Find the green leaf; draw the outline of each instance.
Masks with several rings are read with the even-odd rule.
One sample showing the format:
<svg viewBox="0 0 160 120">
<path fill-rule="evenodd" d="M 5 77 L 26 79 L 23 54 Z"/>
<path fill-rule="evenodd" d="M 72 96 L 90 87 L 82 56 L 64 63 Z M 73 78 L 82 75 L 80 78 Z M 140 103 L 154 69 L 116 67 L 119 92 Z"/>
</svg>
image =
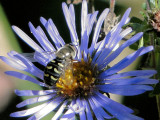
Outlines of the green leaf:
<svg viewBox="0 0 160 120">
<path fill-rule="evenodd" d="M 151 98 L 152 97 L 156 95 L 160 94 L 160 83 L 156 84 L 157 85 L 153 88 L 155 89 L 150 93 Z"/>
<path fill-rule="evenodd" d="M 131 17 L 131 18 L 130 22 L 133 23 L 141 23 L 144 22 L 140 19 L 136 17 Z"/>
</svg>

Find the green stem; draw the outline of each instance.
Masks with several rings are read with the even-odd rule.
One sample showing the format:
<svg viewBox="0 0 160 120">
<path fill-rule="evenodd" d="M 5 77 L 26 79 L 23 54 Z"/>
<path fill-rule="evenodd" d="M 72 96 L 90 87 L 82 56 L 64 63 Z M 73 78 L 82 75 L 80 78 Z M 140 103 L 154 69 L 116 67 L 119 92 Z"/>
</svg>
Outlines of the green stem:
<svg viewBox="0 0 160 120">
<path fill-rule="evenodd" d="M 152 50 L 151 57 L 151 66 L 155 69 L 156 69 L 158 73 L 159 70 L 157 69 L 159 69 L 157 65 L 159 65 L 159 56 L 157 56 L 156 51 L 155 49 L 153 52 Z M 149 43 L 153 46 L 155 47 L 153 48 L 157 48 L 154 46 L 156 45 L 155 36 L 154 32 L 150 32 L 149 35 L 149 36 L 151 43 Z M 156 95 L 156 100 L 157 102 L 158 114 L 160 120 L 160 95 Z M 159 76 L 157 75 L 154 76 L 155 79 L 159 79 Z"/>
</svg>

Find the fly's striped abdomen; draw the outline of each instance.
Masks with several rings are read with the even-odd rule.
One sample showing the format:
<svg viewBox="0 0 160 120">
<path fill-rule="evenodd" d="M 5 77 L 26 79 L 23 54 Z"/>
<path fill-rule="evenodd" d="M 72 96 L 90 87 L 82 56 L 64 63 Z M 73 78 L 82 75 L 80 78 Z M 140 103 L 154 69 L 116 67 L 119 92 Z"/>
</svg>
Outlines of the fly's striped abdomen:
<svg viewBox="0 0 160 120">
<path fill-rule="evenodd" d="M 65 63 L 65 59 L 62 59 L 58 57 L 57 58 L 49 62 L 46 67 L 44 71 L 44 81 L 47 85 L 51 86 L 55 85 L 57 81 L 60 77 L 63 71 L 64 71 Z"/>
</svg>

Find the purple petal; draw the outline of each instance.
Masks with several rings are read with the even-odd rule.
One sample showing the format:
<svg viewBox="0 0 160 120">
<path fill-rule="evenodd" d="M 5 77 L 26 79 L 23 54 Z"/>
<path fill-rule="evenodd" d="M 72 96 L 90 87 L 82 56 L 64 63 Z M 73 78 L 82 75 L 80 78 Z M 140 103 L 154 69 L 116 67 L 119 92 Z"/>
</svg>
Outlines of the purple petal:
<svg viewBox="0 0 160 120">
<path fill-rule="evenodd" d="M 26 67 L 21 61 L 17 61 L 13 59 L 10 59 L 3 56 L 0 56 L 0 59 L 6 63 L 7 64 L 16 69 L 21 70 L 25 70 L 26 68 Z"/>
<path fill-rule="evenodd" d="M 96 25 L 93 37 L 92 43 L 90 49 L 90 53 L 91 55 L 94 49 L 94 47 L 97 42 L 99 35 L 102 24 L 107 15 L 108 15 L 109 9 L 105 9 L 100 16 Z"/>
<path fill-rule="evenodd" d="M 51 120 L 58 120 L 59 118 L 63 113 L 64 109 L 65 109 L 68 102 L 69 101 L 65 101 L 58 110 L 54 116 Z"/>
<path fill-rule="evenodd" d="M 29 96 L 42 95 L 55 94 L 56 94 L 57 91 L 53 89 L 51 90 L 15 90 L 15 93 L 19 96 Z"/>
<path fill-rule="evenodd" d="M 18 78 L 24 80 L 26 80 L 39 85 L 45 87 L 46 87 L 45 83 L 41 82 L 36 79 L 32 77 L 19 72 L 13 71 L 6 71 L 5 73 L 8 75 Z"/>
<path fill-rule="evenodd" d="M 104 120 L 104 119 L 101 114 L 100 111 L 97 110 L 97 108 L 93 102 L 92 99 L 89 98 L 88 101 L 92 109 L 92 110 L 94 113 L 97 119 L 98 120 Z"/>
<path fill-rule="evenodd" d="M 39 34 L 39 31 L 35 28 L 31 22 L 29 22 L 29 27 L 31 32 L 35 37 L 40 44 L 43 48 L 45 51 L 55 51 L 55 49 L 52 44 L 51 44 L 47 38 L 42 36 L 40 32 Z M 38 28 L 42 33 L 42 30 L 39 26 Z"/>
<path fill-rule="evenodd" d="M 110 32 L 106 35 L 105 39 L 97 43 L 96 45 L 98 45 L 96 53 L 92 61 L 92 64 L 95 63 L 96 60 L 96 61 L 100 54 L 101 54 L 102 50 L 105 48 L 106 44 L 107 44 L 111 36 Z M 98 44 L 99 44 L 99 45 Z"/>
<path fill-rule="evenodd" d="M 109 83 L 115 85 L 124 85 L 139 84 L 157 84 L 158 82 L 158 80 L 145 78 L 146 77 L 134 77 L 136 78 L 131 78 L 117 79 L 108 80 L 104 80 L 101 82 L 99 83 Z"/>
<path fill-rule="evenodd" d="M 104 64 L 99 64 L 103 66 L 103 67 L 107 65 L 117 57 L 125 48 L 134 43 L 140 39 L 142 37 L 143 33 L 139 33 L 137 34 L 130 39 L 128 40 L 123 44 L 114 52 L 107 58 L 102 62 Z M 101 66 L 100 69 L 103 69 Z"/>
<path fill-rule="evenodd" d="M 16 105 L 17 108 L 20 108 L 25 106 L 28 105 L 40 102 L 46 101 L 50 99 L 55 97 L 56 95 L 57 94 L 53 94 L 51 95 L 40 96 L 38 97 L 32 98 L 25 100 L 22 102 Z"/>
<path fill-rule="evenodd" d="M 41 79 L 43 79 L 43 71 L 38 68 L 31 62 L 27 59 L 21 55 L 20 54 L 16 54 L 15 57 L 22 61 L 23 65 L 24 63 L 26 67 L 27 65 L 27 69 L 24 70 L 26 71 Z"/>
<path fill-rule="evenodd" d="M 133 76 L 141 76 L 150 77 L 157 73 L 155 70 L 134 70 L 136 71 L 131 71 L 120 73 L 105 77 L 105 79 L 110 79 L 119 78 Z"/>
<path fill-rule="evenodd" d="M 141 118 L 131 114 L 126 111 L 125 112 L 122 108 L 121 110 L 120 107 L 116 104 L 112 103 L 111 104 L 112 100 L 106 97 L 104 99 L 104 95 L 100 95 L 99 93 L 99 95 L 93 98 L 95 102 L 99 103 L 101 106 L 102 106 L 115 117 L 120 120 L 144 120 Z M 118 104 L 120 105 L 119 102 Z"/>
<path fill-rule="evenodd" d="M 66 45 L 65 44 L 64 40 L 63 40 L 58 31 L 55 25 L 52 20 L 53 19 L 49 19 L 48 22 L 48 26 L 45 28 L 47 28 L 49 33 L 52 34 L 51 36 L 53 38 L 54 37 L 55 40 L 56 38 L 56 44 L 60 45 L 59 44 L 62 46 Z M 53 35 L 53 37 L 52 36 Z"/>
<path fill-rule="evenodd" d="M 87 2 L 86 0 L 85 0 L 83 0 L 82 4 L 81 13 L 81 38 L 86 30 L 87 22 L 88 9 Z"/>
<path fill-rule="evenodd" d="M 92 30 L 94 24 L 96 20 L 97 14 L 98 16 L 98 11 L 96 11 L 92 14 L 91 15 L 91 16 L 89 20 L 88 19 L 87 32 L 88 37 L 89 36 Z"/>
<path fill-rule="evenodd" d="M 95 65 L 97 63 L 99 65 L 101 65 L 103 62 L 105 58 L 105 60 L 108 59 L 107 57 L 113 50 L 116 46 L 121 40 L 125 35 L 129 34 L 132 30 L 131 28 L 128 28 L 121 32 L 122 28 L 117 28 L 115 32 L 113 34 L 112 33 L 110 38 L 105 46 L 105 48 L 104 48 L 96 61 Z"/>
<path fill-rule="evenodd" d="M 32 108 L 26 110 L 15 112 L 10 114 L 11 117 L 22 117 L 27 116 L 33 114 L 37 112 L 47 105 L 48 103 L 49 102 L 42 104 Z"/>
<path fill-rule="evenodd" d="M 42 118 L 46 115 L 48 114 L 55 109 L 61 104 L 62 101 L 63 103 L 64 98 L 60 97 L 54 99 L 44 107 L 42 107 L 44 108 L 40 110 L 34 114 L 34 115 L 27 119 L 28 120 L 38 120 Z"/>
<path fill-rule="evenodd" d="M 74 23 L 72 23 L 73 21 L 72 20 L 72 16 L 69 10 L 68 9 L 67 5 L 65 4 L 67 3 L 62 3 L 62 7 L 65 18 L 68 26 L 70 30 L 71 35 L 70 33 L 71 37 L 72 38 L 74 39 L 71 39 L 73 44 L 76 45 L 80 44 L 78 42 L 78 38 L 75 28 Z"/>
<path fill-rule="evenodd" d="M 73 4 L 70 4 L 69 9 L 69 10 L 71 14 L 71 18 L 73 19 L 71 19 L 74 27 L 75 27 L 75 31 L 76 30 L 75 19 L 75 13 Z"/>
<path fill-rule="evenodd" d="M 85 105 L 86 107 L 86 112 L 87 120 L 93 120 L 93 119 L 92 115 L 91 110 L 87 101 L 85 100 L 83 100 L 84 107 Z"/>
<path fill-rule="evenodd" d="M 79 97 L 76 101 L 76 103 L 79 107 L 81 109 L 79 113 L 80 119 L 81 120 L 86 120 L 86 116 L 84 111 L 85 107 L 83 105 L 81 100 L 80 99 Z"/>
<path fill-rule="evenodd" d="M 104 111 L 102 107 L 104 106 L 102 106 L 97 102 L 95 101 L 93 97 L 91 97 L 91 98 L 93 102 L 97 108 L 96 108 L 104 118 L 109 119 L 113 118 L 113 117 L 109 115 Z"/>
<path fill-rule="evenodd" d="M 134 61 L 135 61 L 136 58 L 154 49 L 152 48 L 154 47 L 150 46 L 148 47 L 143 47 L 139 49 L 135 52 L 129 55 L 119 62 L 112 67 L 107 70 L 99 75 L 101 76 L 100 77 L 104 76 L 102 77 L 106 76 L 116 73 L 123 69 L 129 65 Z"/>
<path fill-rule="evenodd" d="M 71 109 L 76 103 L 75 99 L 73 99 L 70 104 L 71 105 L 68 105 L 70 109 L 69 108 L 61 118 L 61 120 L 66 120 L 71 119 L 71 120 L 75 118 L 75 111 L 74 111 Z"/>
<path fill-rule="evenodd" d="M 47 22 L 47 20 L 45 18 L 41 17 L 40 16 L 40 20 L 44 27 Z"/>
<path fill-rule="evenodd" d="M 153 90 L 153 87 L 145 85 L 118 85 L 107 84 L 103 85 L 97 85 L 97 88 L 101 91 L 108 93 L 119 94 L 117 95 L 131 96 L 141 94 L 147 91 Z"/>
<path fill-rule="evenodd" d="M 26 34 L 20 29 L 17 27 L 16 26 L 12 26 L 12 28 L 23 41 L 25 42 L 36 51 L 43 52 L 43 49 L 37 44 Z"/>
</svg>

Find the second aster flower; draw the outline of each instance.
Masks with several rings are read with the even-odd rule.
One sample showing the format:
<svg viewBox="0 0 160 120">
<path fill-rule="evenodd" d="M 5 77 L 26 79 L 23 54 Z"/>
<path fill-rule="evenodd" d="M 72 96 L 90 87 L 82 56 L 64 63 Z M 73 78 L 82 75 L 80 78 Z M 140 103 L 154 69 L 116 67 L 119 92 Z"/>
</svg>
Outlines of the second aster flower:
<svg viewBox="0 0 160 120">
<path fill-rule="evenodd" d="M 80 42 L 76 31 L 75 18 L 75 12 L 72 3 L 68 8 L 65 2 L 62 6 L 65 18 L 70 31 L 71 40 L 71 44 L 66 44 L 60 35 L 56 27 L 51 19 L 47 20 L 41 17 L 40 21 L 43 24 L 52 40 L 54 43 L 54 47 L 50 42 L 39 25 L 36 29 L 30 22 L 29 25 L 31 31 L 41 46 L 34 42 L 30 37 L 17 27 L 13 25 L 13 30 L 30 46 L 35 50 L 34 58 L 30 58 L 25 54 L 20 54 L 14 51 L 9 52 L 8 54 L 10 58 L 0 57 L 4 62 L 17 69 L 28 72 L 36 77 L 40 79 L 40 81 L 32 77 L 16 71 L 7 71 L 6 74 L 35 83 L 43 87 L 48 90 L 15 90 L 15 93 L 19 96 L 37 96 L 26 100 L 18 104 L 17 107 L 20 108 L 31 104 L 44 102 L 43 103 L 32 108 L 25 110 L 12 113 L 10 117 L 22 117 L 31 115 L 27 120 L 39 120 L 52 111 L 55 111 L 52 120 L 63 119 L 68 119 L 72 120 L 77 117 L 81 120 L 92 120 L 95 118 L 99 120 L 116 118 L 120 120 L 142 120 L 142 118 L 133 115 L 133 110 L 117 102 L 113 101 L 110 97 L 109 93 L 127 96 L 131 96 L 140 94 L 154 89 L 149 84 L 156 84 L 158 81 L 154 79 L 150 79 L 150 77 L 157 73 L 153 70 L 138 70 L 119 73 L 118 72 L 130 65 L 136 58 L 154 49 L 152 46 L 144 47 L 141 48 L 124 58 L 116 64 L 109 68 L 108 64 L 116 58 L 125 48 L 134 43 L 142 37 L 143 33 L 138 33 L 124 43 L 114 51 L 113 50 L 121 40 L 124 37 L 132 31 L 131 27 L 124 30 L 121 27 L 128 22 L 129 19 L 130 7 L 125 13 L 119 23 L 106 35 L 104 39 L 100 41 L 98 40 L 101 28 L 104 20 L 107 16 L 109 9 L 105 9 L 98 18 L 94 31 L 93 38 L 89 41 L 89 37 L 92 31 L 98 12 L 98 10 L 91 14 L 88 14 L 87 1 L 83 0 L 82 4 L 81 19 L 81 38 Z M 37 62 L 44 66 L 44 70 L 40 69 L 32 63 Z M 66 55 L 70 55 L 69 59 Z M 67 52 L 69 54 L 62 54 Z M 90 41 L 91 45 L 89 46 Z"/>
</svg>

